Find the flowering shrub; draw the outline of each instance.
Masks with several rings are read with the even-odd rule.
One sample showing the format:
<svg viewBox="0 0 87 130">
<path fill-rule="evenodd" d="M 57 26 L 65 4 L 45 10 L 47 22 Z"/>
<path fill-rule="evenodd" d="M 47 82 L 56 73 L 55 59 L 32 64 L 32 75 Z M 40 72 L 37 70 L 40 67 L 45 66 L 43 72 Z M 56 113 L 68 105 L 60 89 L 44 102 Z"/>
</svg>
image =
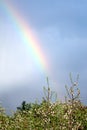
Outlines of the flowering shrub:
<svg viewBox="0 0 87 130">
<path fill-rule="evenodd" d="M 80 92 L 77 86 L 77 83 L 74 83 L 72 80 L 72 84 L 70 88 L 66 87 L 67 94 L 65 102 L 63 103 L 59 101 L 52 102 L 51 100 L 52 98 L 52 93 L 49 86 L 48 85 L 48 89 L 44 89 L 46 90 L 45 96 L 42 101 L 41 103 L 29 103 L 29 104 L 23 101 L 22 105 L 20 107 L 16 107 L 18 108 L 16 112 L 11 116 L 6 115 L 4 110 L 1 106 L 0 109 L 0 130 L 87 130 L 87 106 L 85 106 L 80 102 L 79 98 Z"/>
</svg>

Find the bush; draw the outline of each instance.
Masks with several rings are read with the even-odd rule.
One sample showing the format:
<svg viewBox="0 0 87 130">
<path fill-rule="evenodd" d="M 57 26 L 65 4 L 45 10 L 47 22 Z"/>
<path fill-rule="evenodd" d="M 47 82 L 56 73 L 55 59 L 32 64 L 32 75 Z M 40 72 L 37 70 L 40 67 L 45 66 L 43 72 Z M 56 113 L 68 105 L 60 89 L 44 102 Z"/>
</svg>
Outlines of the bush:
<svg viewBox="0 0 87 130">
<path fill-rule="evenodd" d="M 78 75 L 76 82 L 73 82 L 71 77 L 70 75 L 71 82 L 71 86 L 70 88 L 66 86 L 66 89 L 67 95 L 64 102 L 63 103 L 60 101 L 55 100 L 55 102 L 52 102 L 52 99 L 54 95 L 57 95 L 53 92 L 52 92 L 49 86 L 48 78 L 47 81 L 47 87 L 48 88 L 44 87 L 44 91 L 45 97 L 43 98 L 41 103 L 36 102 L 34 103 L 25 103 L 27 102 L 23 101 L 20 107 L 17 107 L 17 111 L 11 116 L 7 116 L 3 108 L 1 106 L 0 109 L 0 129 L 3 130 L 86 130 L 87 128 L 87 106 L 84 106 L 81 102 L 79 98 L 80 94 L 80 90 L 78 88 Z"/>
</svg>

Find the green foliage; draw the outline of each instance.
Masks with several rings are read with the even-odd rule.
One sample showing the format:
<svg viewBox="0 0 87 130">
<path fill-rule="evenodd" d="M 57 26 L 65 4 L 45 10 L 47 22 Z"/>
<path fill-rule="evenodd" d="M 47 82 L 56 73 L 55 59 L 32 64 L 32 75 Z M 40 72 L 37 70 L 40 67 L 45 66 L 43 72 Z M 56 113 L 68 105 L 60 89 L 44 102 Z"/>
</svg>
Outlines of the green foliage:
<svg viewBox="0 0 87 130">
<path fill-rule="evenodd" d="M 26 103 L 26 101 L 24 101 L 22 102 L 20 107 L 17 107 L 17 110 L 22 111 L 26 110 L 26 111 L 31 109 L 32 105 L 31 103 Z"/>
<path fill-rule="evenodd" d="M 1 107 L 0 108 L 0 130 L 87 130 L 87 106 L 85 106 L 81 103 L 79 98 L 80 94 L 80 90 L 78 88 L 78 75 L 76 80 L 74 83 L 73 81 L 70 74 L 71 86 L 72 87 L 67 87 L 66 85 L 66 91 L 67 95 L 64 102 L 63 103 L 59 101 L 52 102 L 52 98 L 54 97 L 54 92 L 52 92 L 49 86 L 49 82 L 47 77 L 47 88 L 44 87 L 44 91 L 45 97 L 43 98 L 41 103 L 36 102 L 34 103 L 26 103 L 26 101 L 23 101 L 21 105 L 18 108 L 17 106 L 17 111 L 11 116 L 7 116 L 5 113 L 4 109 Z"/>
</svg>

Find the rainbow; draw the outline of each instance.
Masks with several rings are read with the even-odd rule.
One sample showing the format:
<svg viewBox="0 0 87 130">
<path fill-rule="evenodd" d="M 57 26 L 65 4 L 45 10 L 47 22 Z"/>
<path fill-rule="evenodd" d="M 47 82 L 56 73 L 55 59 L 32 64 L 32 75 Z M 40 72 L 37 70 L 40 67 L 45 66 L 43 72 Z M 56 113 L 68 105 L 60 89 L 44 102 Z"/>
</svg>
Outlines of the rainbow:
<svg viewBox="0 0 87 130">
<path fill-rule="evenodd" d="M 24 44 L 26 44 L 28 49 L 29 49 L 29 52 L 32 56 L 35 61 L 35 62 L 39 67 L 40 68 L 42 69 L 40 70 L 44 69 L 42 70 L 47 71 L 48 65 L 48 61 L 45 55 L 42 51 L 39 40 L 37 38 L 33 33 L 31 27 L 27 23 L 22 17 L 19 13 L 7 0 L 3 0 L 2 2 L 1 0 L 2 6 L 3 7 L 6 14 L 10 19 L 16 28 L 18 33 L 19 33 Z"/>
</svg>

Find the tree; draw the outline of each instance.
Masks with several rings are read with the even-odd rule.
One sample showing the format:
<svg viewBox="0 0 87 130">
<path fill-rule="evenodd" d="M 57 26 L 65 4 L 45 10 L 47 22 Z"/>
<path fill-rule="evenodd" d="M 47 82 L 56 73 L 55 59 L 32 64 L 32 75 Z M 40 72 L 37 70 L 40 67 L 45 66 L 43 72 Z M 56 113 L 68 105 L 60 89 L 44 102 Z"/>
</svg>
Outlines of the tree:
<svg viewBox="0 0 87 130">
<path fill-rule="evenodd" d="M 45 87 L 43 87 L 43 89 L 45 97 L 43 97 L 43 100 L 46 102 L 51 103 L 55 97 L 55 102 L 57 98 L 57 94 L 53 91 L 51 91 L 49 83 L 49 80 L 47 76 L 47 88 Z"/>
<path fill-rule="evenodd" d="M 32 108 L 32 104 L 30 103 L 26 103 L 26 101 L 24 101 L 22 102 L 20 107 L 17 107 L 17 110 L 22 111 L 26 110 L 25 111 L 32 109 L 30 108 Z"/>
<path fill-rule="evenodd" d="M 65 114 L 66 112 L 65 117 L 67 121 L 66 125 L 68 126 L 66 126 L 68 130 L 72 130 L 75 129 L 76 130 L 81 129 L 81 130 L 85 127 L 83 127 L 83 121 L 82 123 L 81 119 L 84 115 L 82 112 L 82 105 L 80 99 L 80 91 L 78 87 L 78 83 L 79 75 L 77 75 L 76 81 L 73 81 L 72 79 L 72 75 L 70 74 L 71 87 L 69 88 L 66 86 L 65 86 L 67 94 L 67 95 L 65 99 L 65 108 L 66 106 Z"/>
</svg>

